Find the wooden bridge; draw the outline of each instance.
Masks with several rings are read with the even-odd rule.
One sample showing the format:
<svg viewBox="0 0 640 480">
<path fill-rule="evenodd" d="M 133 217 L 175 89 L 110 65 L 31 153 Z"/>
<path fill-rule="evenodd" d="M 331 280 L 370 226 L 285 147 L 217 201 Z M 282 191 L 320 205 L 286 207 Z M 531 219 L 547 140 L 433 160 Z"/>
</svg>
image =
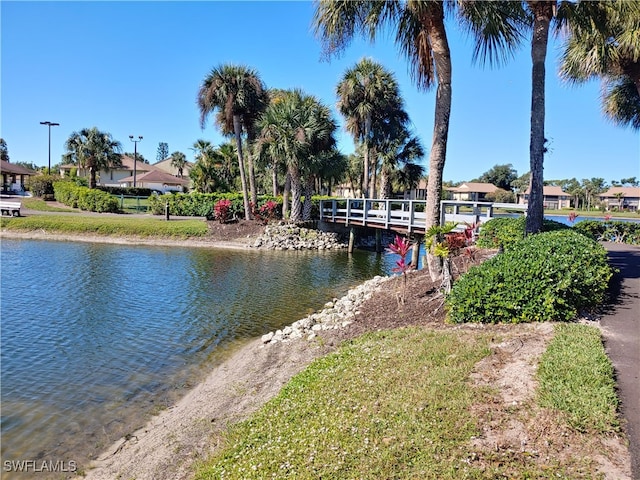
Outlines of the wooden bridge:
<svg viewBox="0 0 640 480">
<path fill-rule="evenodd" d="M 320 201 L 320 221 L 343 224 L 347 226 L 361 226 L 394 231 L 399 233 L 424 235 L 426 222 L 425 206 L 426 200 L 374 199 L 333 199 Z M 447 222 L 456 222 L 462 229 L 465 224 L 476 224 L 483 223 L 494 217 L 496 209 L 512 211 L 526 212 L 527 206 L 520 204 L 465 201 L 448 201 L 441 201 L 440 225 L 444 225 Z"/>
</svg>

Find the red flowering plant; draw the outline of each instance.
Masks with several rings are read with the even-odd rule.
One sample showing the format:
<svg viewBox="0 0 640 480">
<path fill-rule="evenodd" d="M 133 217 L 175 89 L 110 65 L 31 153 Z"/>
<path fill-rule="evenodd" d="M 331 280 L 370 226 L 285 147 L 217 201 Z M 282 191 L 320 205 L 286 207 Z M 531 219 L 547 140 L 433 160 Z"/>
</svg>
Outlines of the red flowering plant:
<svg viewBox="0 0 640 480">
<path fill-rule="evenodd" d="M 254 217 L 259 220 L 262 221 L 265 225 L 276 218 L 278 213 L 277 210 L 278 204 L 272 200 L 268 200 L 268 201 L 258 208 L 256 209 L 252 204 L 253 213 Z"/>
<path fill-rule="evenodd" d="M 568 218 L 569 221 L 572 225 L 574 223 L 579 215 L 575 212 L 573 212 L 573 211 L 569 213 Z"/>
<path fill-rule="evenodd" d="M 394 242 L 389 245 L 387 250 L 391 253 L 399 255 L 400 257 L 396 262 L 396 266 L 391 271 L 398 273 L 402 273 L 403 277 L 403 286 L 401 295 L 399 297 L 399 301 L 404 305 L 406 286 L 406 274 L 414 268 L 414 266 L 407 262 L 406 257 L 413 247 L 409 239 L 396 235 Z"/>
<path fill-rule="evenodd" d="M 226 223 L 230 220 L 231 214 L 231 201 L 228 199 L 220 199 L 214 206 L 214 217 L 221 223 Z"/>
</svg>

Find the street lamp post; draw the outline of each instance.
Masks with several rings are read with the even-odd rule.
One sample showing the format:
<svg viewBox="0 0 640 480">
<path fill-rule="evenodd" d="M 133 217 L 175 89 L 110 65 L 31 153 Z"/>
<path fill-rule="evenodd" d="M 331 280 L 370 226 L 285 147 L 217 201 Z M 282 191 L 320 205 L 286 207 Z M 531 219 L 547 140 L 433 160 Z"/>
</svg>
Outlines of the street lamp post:
<svg viewBox="0 0 640 480">
<path fill-rule="evenodd" d="M 51 127 L 54 126 L 58 126 L 61 124 L 48 121 L 44 121 L 46 122 L 40 122 L 40 124 L 49 126 L 48 127 L 48 175 L 52 174 L 51 173 L 50 171 L 51 163 Z"/>
<path fill-rule="evenodd" d="M 135 139 L 133 135 L 129 135 L 130 140 L 135 143 L 134 144 L 134 163 L 133 182 L 133 186 L 135 189 L 136 185 L 136 175 L 137 155 L 137 143 L 143 139 L 142 135 L 137 137 L 139 138 Z"/>
</svg>

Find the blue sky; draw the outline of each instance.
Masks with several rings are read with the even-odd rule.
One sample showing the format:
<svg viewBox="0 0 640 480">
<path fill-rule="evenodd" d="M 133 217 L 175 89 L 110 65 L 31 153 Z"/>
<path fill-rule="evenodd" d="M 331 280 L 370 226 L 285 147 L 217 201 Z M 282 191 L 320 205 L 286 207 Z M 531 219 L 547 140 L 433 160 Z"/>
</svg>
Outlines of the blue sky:
<svg viewBox="0 0 640 480">
<path fill-rule="evenodd" d="M 111 133 L 126 151 L 134 151 L 128 135 L 143 136 L 137 151 L 154 163 L 159 142 L 167 142 L 170 152 L 180 150 L 193 160 L 192 144 L 201 137 L 218 144 L 224 141 L 210 120 L 202 131 L 195 99 L 201 81 L 213 67 L 226 63 L 244 64 L 258 71 L 268 88 L 301 88 L 331 106 L 340 125 L 339 147 L 345 154 L 353 151 L 353 141 L 343 129 L 343 121 L 335 109 L 335 87 L 344 71 L 365 56 L 375 59 L 396 75 L 412 122 L 427 151 L 431 144 L 435 91 L 418 91 L 409 77 L 407 63 L 390 40 L 380 39 L 374 44 L 357 40 L 339 57 L 322 62 L 320 42 L 314 37 L 311 26 L 314 5 L 308 1 L 274 2 L 18 2 L 0 1 L 1 29 L 1 112 L 0 135 L 6 140 L 11 160 L 47 165 L 48 133 L 41 120 L 61 123 L 51 129 L 51 164 L 57 163 L 64 152 L 64 142 L 73 131 L 94 126 Z M 495 70 L 471 64 L 471 42 L 451 19 L 449 31 L 453 62 L 453 103 L 444 180 L 456 181 L 471 180 L 497 164 L 511 163 L 520 175 L 529 171 L 530 55 L 525 45 L 507 65 Z M 550 139 L 550 151 L 545 160 L 545 179 L 603 177 L 607 182 L 640 175 L 640 136 L 631 130 L 613 126 L 600 113 L 598 82 L 577 86 L 563 85 L 557 77 L 558 49 L 553 45 L 547 57 L 546 137 Z"/>
</svg>

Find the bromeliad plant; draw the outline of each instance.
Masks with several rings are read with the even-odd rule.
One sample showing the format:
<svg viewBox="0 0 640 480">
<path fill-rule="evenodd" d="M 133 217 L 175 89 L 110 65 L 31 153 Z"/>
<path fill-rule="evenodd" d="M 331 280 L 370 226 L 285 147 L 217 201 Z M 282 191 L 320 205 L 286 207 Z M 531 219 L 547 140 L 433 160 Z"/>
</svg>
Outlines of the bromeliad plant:
<svg viewBox="0 0 640 480">
<path fill-rule="evenodd" d="M 403 306 L 405 302 L 406 284 L 406 278 L 407 272 L 411 271 L 414 267 L 413 265 L 407 263 L 406 257 L 413 247 L 409 239 L 396 235 L 394 242 L 389 245 L 387 250 L 392 253 L 399 255 L 400 257 L 396 262 L 396 266 L 391 270 L 396 273 L 402 273 L 403 277 L 403 285 L 402 292 L 398 298 L 399 304 L 400 302 Z"/>
</svg>

